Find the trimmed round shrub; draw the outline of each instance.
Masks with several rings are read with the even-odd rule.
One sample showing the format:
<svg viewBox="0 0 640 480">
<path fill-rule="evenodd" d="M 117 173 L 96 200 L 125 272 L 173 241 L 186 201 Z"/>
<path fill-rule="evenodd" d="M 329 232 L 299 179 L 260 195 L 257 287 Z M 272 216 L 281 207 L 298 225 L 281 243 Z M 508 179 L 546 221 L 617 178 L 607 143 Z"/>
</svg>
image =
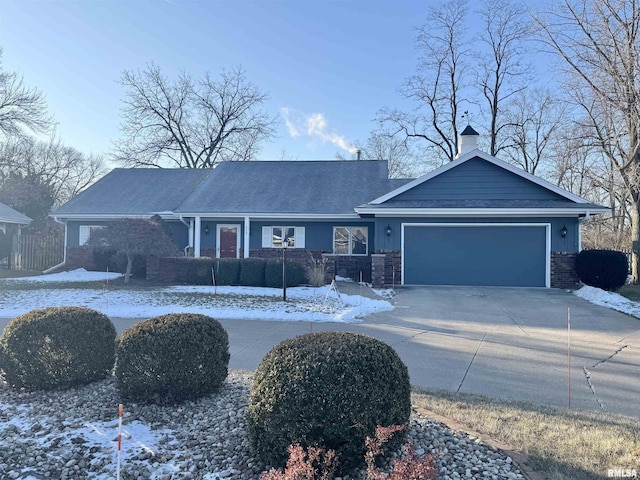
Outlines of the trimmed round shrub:
<svg viewBox="0 0 640 480">
<path fill-rule="evenodd" d="M 283 283 L 282 274 L 282 259 L 271 259 L 266 262 L 265 269 L 265 283 L 267 287 L 276 288 L 281 288 Z M 295 261 L 286 261 L 286 273 L 287 287 L 295 287 L 301 285 L 305 279 L 305 271 L 303 265 Z"/>
<path fill-rule="evenodd" d="M 609 291 L 615 291 L 625 284 L 628 274 L 628 261 L 626 255 L 622 252 L 611 250 L 583 250 L 576 256 L 576 268 L 580 281 L 587 285 L 603 289 Z"/>
<path fill-rule="evenodd" d="M 256 370 L 249 401 L 249 424 L 252 441 L 258 455 L 268 465 L 280 467 L 285 464 L 288 445 L 299 443 L 304 447 L 316 445 L 335 450 L 339 457 L 339 473 L 345 473 L 363 464 L 366 436 L 374 437 L 376 425 L 386 426 L 408 422 L 411 410 L 409 377 L 407 368 L 393 349 L 382 341 L 359 334 L 343 332 L 322 332 L 307 334 L 282 342 L 267 353 Z M 390 451 L 398 447 L 403 438 L 401 433 L 387 444 Z"/>
<path fill-rule="evenodd" d="M 240 285 L 246 286 L 263 287 L 265 286 L 265 270 L 266 260 L 261 258 L 245 258 L 241 260 L 240 277 Z"/>
<path fill-rule="evenodd" d="M 116 330 L 109 318 L 98 312 L 84 307 L 52 307 L 30 311 L 11 320 L 0 338 L 0 367 L 8 384 L 14 387 L 30 390 L 47 390 L 67 388 L 72 386 L 85 384 L 108 377 L 114 367 Z"/>
<path fill-rule="evenodd" d="M 224 382 L 228 374 L 229 348 L 227 332 L 217 320 L 201 314 L 182 313 L 162 315 L 138 323 L 124 331 L 117 341 L 117 358 L 115 372 L 117 387 L 124 397 L 136 401 L 159 403 L 175 403 L 203 396 L 216 391 Z"/>
</svg>

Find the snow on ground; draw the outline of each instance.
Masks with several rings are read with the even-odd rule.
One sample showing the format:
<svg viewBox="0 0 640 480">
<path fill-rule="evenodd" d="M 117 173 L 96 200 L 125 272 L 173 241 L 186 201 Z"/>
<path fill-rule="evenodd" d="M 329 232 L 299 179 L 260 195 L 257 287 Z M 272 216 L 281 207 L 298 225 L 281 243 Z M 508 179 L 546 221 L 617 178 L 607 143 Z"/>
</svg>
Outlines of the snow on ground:
<svg viewBox="0 0 640 480">
<path fill-rule="evenodd" d="M 640 318 L 640 302 L 634 302 L 619 294 L 613 292 L 609 292 L 592 286 L 584 286 L 574 293 L 574 294 L 594 304 L 606 307 Z"/>
<path fill-rule="evenodd" d="M 26 277 L 12 281 L 28 279 L 30 289 L 20 290 L 14 289 L 0 290 L 0 317 L 11 318 L 37 308 L 44 308 L 52 306 L 82 306 L 96 310 L 114 318 L 146 318 L 169 313 L 200 313 L 219 319 L 246 319 L 353 323 L 370 314 L 394 309 L 388 301 L 368 298 L 357 295 L 339 295 L 328 286 L 315 288 L 311 287 L 287 288 L 287 302 L 282 302 L 282 289 L 246 287 L 179 286 L 136 289 L 111 289 L 106 285 L 94 288 L 50 288 L 34 289 L 32 283 L 47 277 L 55 277 L 43 281 L 54 282 L 69 282 L 96 281 L 99 272 L 74 271 L 68 276 L 60 274 L 38 277 Z M 113 277 L 105 276 L 98 280 L 105 280 Z"/>
<path fill-rule="evenodd" d="M 11 282 L 28 282 L 32 283 L 51 282 L 86 282 L 112 280 L 121 277 L 123 274 L 112 272 L 106 272 L 88 271 L 83 268 L 67 271 L 54 274 L 26 277 L 8 278 L 4 280 Z"/>
</svg>

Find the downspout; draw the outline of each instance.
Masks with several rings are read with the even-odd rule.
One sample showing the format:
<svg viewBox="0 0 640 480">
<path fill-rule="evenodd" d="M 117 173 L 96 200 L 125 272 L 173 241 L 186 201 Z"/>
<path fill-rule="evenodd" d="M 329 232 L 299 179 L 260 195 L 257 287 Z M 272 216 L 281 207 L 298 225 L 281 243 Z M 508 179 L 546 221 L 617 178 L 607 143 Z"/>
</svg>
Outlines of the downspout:
<svg viewBox="0 0 640 480">
<path fill-rule="evenodd" d="M 191 218 L 188 224 L 182 215 L 181 216 L 180 214 L 179 219 L 188 229 L 188 245 L 183 249 L 185 256 L 189 256 L 187 254 L 187 250 L 191 248 L 193 248 L 193 221 Z"/>
<path fill-rule="evenodd" d="M 582 229 L 580 224 L 585 222 L 589 220 L 590 216 L 590 211 L 586 210 L 588 211 L 585 211 L 585 215 L 583 218 L 579 218 L 578 229 L 578 252 L 582 251 Z"/>
<path fill-rule="evenodd" d="M 42 271 L 42 274 L 47 274 L 65 265 L 66 264 L 67 242 L 67 235 L 68 231 L 67 226 L 67 222 L 59 220 L 57 216 L 54 216 L 53 218 L 55 222 L 64 225 L 64 240 L 63 261 L 59 264 Z"/>
</svg>

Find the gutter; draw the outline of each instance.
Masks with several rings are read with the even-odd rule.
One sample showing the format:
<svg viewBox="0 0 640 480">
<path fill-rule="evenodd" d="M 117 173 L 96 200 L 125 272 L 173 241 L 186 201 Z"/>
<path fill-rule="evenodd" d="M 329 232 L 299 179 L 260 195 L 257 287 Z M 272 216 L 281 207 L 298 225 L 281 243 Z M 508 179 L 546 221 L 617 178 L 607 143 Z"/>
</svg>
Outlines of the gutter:
<svg viewBox="0 0 640 480">
<path fill-rule="evenodd" d="M 67 240 L 67 222 L 59 220 L 57 216 L 53 216 L 54 222 L 64 225 L 64 240 L 63 261 L 59 264 L 42 271 L 42 274 L 47 274 L 65 265 L 66 263 Z"/>
<path fill-rule="evenodd" d="M 188 249 L 192 249 L 193 247 L 193 242 L 192 227 L 191 222 L 187 223 L 184 219 L 183 215 L 179 215 L 179 219 L 188 229 L 188 245 L 184 247 L 183 252 L 185 256 L 188 256 Z"/>
</svg>

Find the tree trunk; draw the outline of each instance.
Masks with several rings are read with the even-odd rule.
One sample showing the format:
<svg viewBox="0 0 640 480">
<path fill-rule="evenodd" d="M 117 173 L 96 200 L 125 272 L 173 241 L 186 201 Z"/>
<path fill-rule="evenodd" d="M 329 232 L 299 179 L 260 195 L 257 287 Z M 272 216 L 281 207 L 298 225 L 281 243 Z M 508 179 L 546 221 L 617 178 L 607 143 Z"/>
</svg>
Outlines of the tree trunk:
<svg viewBox="0 0 640 480">
<path fill-rule="evenodd" d="M 640 248 L 640 195 L 633 194 L 632 197 L 630 212 L 631 220 L 631 229 L 632 251 L 631 267 L 632 281 L 634 284 L 638 284 L 639 272 L 639 266 L 640 252 L 638 251 Z"/>
<path fill-rule="evenodd" d="M 131 275 L 131 273 L 133 262 L 133 258 L 134 258 L 132 254 L 126 253 L 127 259 L 127 265 L 125 275 L 124 283 L 127 284 Z"/>
</svg>

